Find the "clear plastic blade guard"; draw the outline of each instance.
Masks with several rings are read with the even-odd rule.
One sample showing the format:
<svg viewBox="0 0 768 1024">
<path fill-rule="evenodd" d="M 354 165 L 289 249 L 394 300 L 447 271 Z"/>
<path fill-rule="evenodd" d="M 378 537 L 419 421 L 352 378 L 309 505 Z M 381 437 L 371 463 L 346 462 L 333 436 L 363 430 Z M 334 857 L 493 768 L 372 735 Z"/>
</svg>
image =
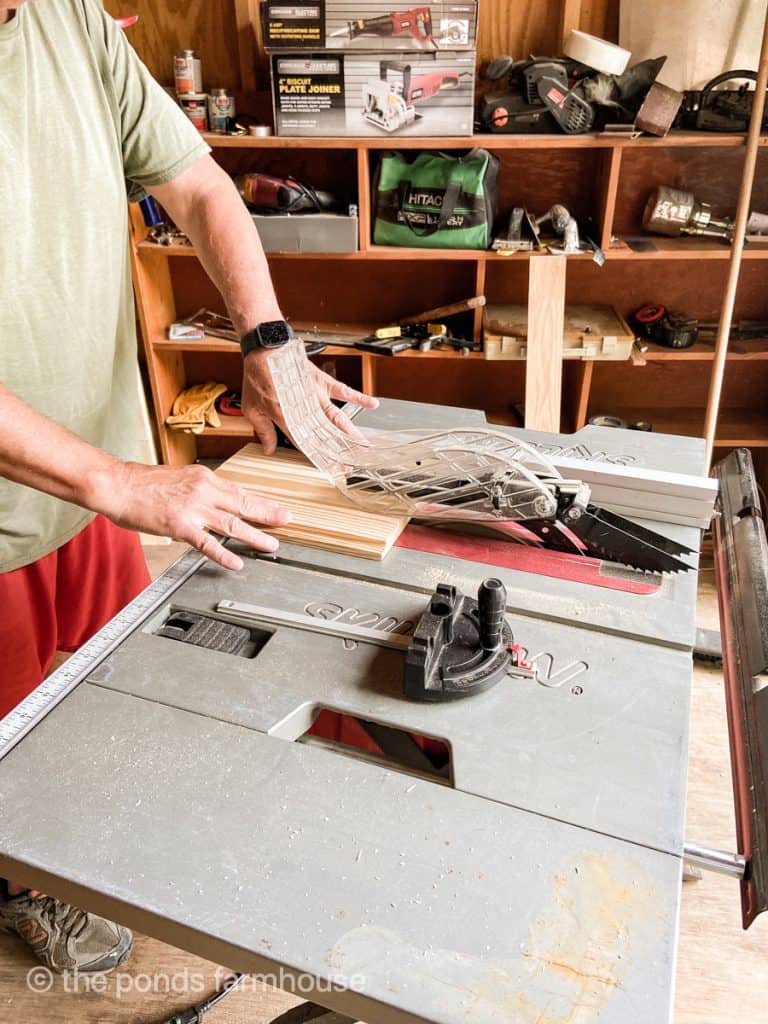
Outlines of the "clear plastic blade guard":
<svg viewBox="0 0 768 1024">
<path fill-rule="evenodd" d="M 557 507 L 556 498 L 539 478 L 560 479 L 560 475 L 554 466 L 526 443 L 490 429 L 379 431 L 365 431 L 367 444 L 358 443 L 332 424 L 323 412 L 312 377 L 313 370 L 299 339 L 269 354 L 269 361 L 276 390 L 289 433 L 297 446 L 351 501 L 368 510 L 424 518 L 465 519 L 492 521 L 515 521 L 554 517 Z"/>
</svg>

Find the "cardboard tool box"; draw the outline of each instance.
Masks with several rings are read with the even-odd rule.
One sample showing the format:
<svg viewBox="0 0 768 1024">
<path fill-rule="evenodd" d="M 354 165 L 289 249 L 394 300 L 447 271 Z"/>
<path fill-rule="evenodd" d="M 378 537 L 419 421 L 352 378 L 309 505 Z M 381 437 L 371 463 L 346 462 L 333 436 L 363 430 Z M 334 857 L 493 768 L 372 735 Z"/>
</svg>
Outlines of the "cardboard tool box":
<svg viewBox="0 0 768 1024">
<path fill-rule="evenodd" d="M 620 314 L 610 305 L 571 305 L 565 307 L 565 318 L 563 336 L 563 359 L 627 360 L 630 356 L 635 338 L 634 333 Z M 528 309 L 526 305 L 487 305 L 484 312 L 484 349 L 486 360 L 521 360 L 527 357 Z"/>
<path fill-rule="evenodd" d="M 275 214 L 271 215 L 251 214 L 265 252 L 327 252 L 350 253 L 358 250 L 358 216 L 323 212 L 319 213 L 303 212 L 295 214 Z"/>
<path fill-rule="evenodd" d="M 261 6 L 263 44 L 267 50 L 313 49 L 352 50 L 373 52 L 459 50 L 474 50 L 476 41 L 477 1 L 452 2 L 448 0 L 430 0 L 412 3 L 407 0 L 318 0 L 302 3 L 287 3 L 282 0 L 264 0 Z"/>
<path fill-rule="evenodd" d="M 471 135 L 473 131 L 475 52 L 385 53 L 299 52 L 274 54 L 270 57 L 275 131 L 277 135 L 298 137 L 365 136 L 381 138 Z"/>
</svg>

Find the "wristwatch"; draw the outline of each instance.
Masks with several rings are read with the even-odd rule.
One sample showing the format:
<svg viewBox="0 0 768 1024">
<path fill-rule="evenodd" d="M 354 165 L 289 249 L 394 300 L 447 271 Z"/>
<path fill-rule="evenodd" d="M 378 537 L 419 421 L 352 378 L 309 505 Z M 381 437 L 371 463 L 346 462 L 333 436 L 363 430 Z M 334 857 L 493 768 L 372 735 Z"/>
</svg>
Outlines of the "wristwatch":
<svg viewBox="0 0 768 1024">
<path fill-rule="evenodd" d="M 241 352 L 244 357 L 254 349 L 271 349 L 278 348 L 288 343 L 295 336 L 289 324 L 282 320 L 263 322 L 245 334 L 240 341 Z"/>
</svg>

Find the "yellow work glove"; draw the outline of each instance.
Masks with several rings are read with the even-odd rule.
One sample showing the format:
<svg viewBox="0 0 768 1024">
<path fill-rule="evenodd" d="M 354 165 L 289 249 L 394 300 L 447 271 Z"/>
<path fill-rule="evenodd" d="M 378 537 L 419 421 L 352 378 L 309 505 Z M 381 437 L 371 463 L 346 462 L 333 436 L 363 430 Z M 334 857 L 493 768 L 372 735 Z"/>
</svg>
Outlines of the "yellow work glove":
<svg viewBox="0 0 768 1024">
<path fill-rule="evenodd" d="M 200 434 L 206 425 L 219 428 L 221 422 L 215 407 L 216 399 L 228 390 L 226 385 L 214 382 L 192 386 L 182 391 L 174 401 L 171 414 L 166 420 L 166 425 L 173 429 Z"/>
</svg>

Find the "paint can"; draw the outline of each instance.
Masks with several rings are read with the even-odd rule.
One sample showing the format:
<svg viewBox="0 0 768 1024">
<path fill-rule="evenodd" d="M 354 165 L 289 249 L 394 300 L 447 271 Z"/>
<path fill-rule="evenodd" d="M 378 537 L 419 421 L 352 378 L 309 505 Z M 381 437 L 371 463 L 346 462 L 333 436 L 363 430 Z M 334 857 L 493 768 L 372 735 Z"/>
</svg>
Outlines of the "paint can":
<svg viewBox="0 0 768 1024">
<path fill-rule="evenodd" d="M 190 93 L 181 95 L 178 98 L 179 104 L 186 115 L 197 129 L 201 133 L 207 131 L 208 127 L 207 108 L 207 94 L 203 93 Z"/>
<path fill-rule="evenodd" d="M 229 120 L 234 120 L 235 114 L 235 104 L 234 99 L 225 88 L 213 88 L 208 95 L 208 112 L 210 131 L 218 133 L 226 133 Z"/>
<path fill-rule="evenodd" d="M 179 95 L 202 93 L 202 83 L 201 60 L 195 56 L 195 50 L 180 50 L 174 55 L 174 75 L 175 91 Z"/>
</svg>

